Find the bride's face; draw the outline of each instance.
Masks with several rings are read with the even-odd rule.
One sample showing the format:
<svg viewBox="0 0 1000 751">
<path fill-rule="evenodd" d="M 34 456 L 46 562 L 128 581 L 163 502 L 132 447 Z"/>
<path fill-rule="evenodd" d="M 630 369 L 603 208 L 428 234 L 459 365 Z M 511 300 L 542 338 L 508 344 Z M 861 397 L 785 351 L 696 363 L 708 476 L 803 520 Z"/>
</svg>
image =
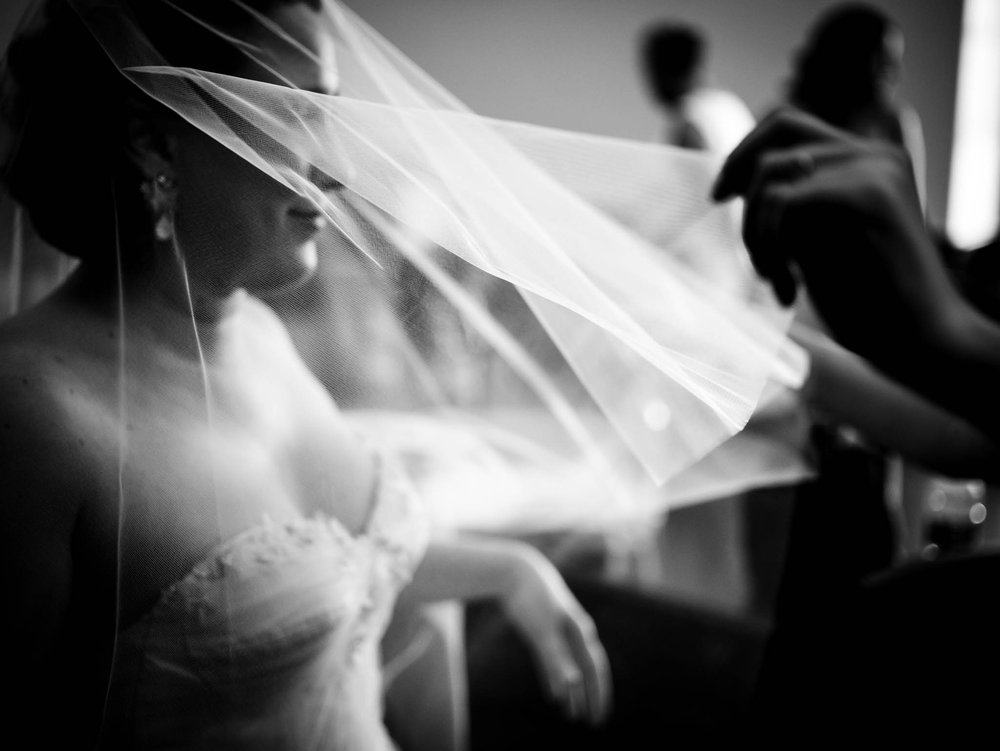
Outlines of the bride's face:
<svg viewBox="0 0 1000 751">
<path fill-rule="evenodd" d="M 245 159 L 193 127 L 184 127 L 178 138 L 175 159 L 177 198 L 175 217 L 175 237 L 185 257 L 188 274 L 209 289 L 221 294 L 240 288 L 258 292 L 274 291 L 299 283 L 315 269 L 317 262 L 316 237 L 326 221 L 311 202 L 274 180 Z M 278 7 L 270 16 L 295 43 L 281 39 L 277 34 L 262 29 L 245 40 L 254 46 L 262 65 L 249 60 L 234 75 L 334 95 L 339 86 L 332 38 L 319 22 L 318 14 L 304 3 L 292 3 Z M 293 158 L 293 167 L 299 175 L 311 176 L 306 160 Z M 328 180 L 322 189 L 329 190 L 337 188 Z"/>
</svg>

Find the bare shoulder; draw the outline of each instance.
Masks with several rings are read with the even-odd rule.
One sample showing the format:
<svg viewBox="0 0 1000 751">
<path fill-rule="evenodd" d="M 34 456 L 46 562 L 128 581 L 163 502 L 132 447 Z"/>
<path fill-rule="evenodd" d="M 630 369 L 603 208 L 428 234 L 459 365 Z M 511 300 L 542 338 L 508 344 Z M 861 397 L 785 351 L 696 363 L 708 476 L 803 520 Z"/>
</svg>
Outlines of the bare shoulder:
<svg viewBox="0 0 1000 751">
<path fill-rule="evenodd" d="M 11 673 L 13 681 L 26 680 L 43 656 L 50 654 L 70 616 L 72 593 L 81 580 L 74 564 L 93 535 L 80 536 L 81 522 L 90 520 L 84 511 L 94 488 L 93 455 L 86 425 L 72 405 L 79 388 L 72 355 L 56 346 L 56 341 L 38 319 L 28 316 L 0 324 L 0 544 L 0 580 L 9 608 L 0 632 L 6 643 L 18 645 L 33 657 L 27 662 L 14 655 Z"/>
<path fill-rule="evenodd" d="M 85 357 L 83 349 L 66 346 L 64 337 L 52 333 L 39 317 L 25 316 L 0 324 L 0 473 L 4 478 L 6 504 L 32 503 L 37 512 L 52 515 L 48 521 L 56 522 L 75 515 L 83 498 L 93 491 L 97 475 L 94 471 L 98 439 L 93 422 L 96 415 L 106 411 L 81 374 L 88 370 L 80 364 Z"/>
</svg>

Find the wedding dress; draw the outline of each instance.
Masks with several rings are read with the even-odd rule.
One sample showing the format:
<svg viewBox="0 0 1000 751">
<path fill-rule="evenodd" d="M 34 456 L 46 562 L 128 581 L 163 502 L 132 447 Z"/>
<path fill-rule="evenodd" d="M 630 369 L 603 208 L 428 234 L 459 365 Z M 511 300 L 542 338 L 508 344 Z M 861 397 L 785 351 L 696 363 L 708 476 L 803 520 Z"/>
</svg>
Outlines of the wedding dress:
<svg viewBox="0 0 1000 751">
<path fill-rule="evenodd" d="M 107 733 L 118 743 L 141 749 L 328 749 L 379 750 L 395 748 L 383 727 L 380 643 L 398 592 L 411 576 L 428 541 L 427 517 L 400 466 L 383 458 L 370 517 L 360 533 L 352 534 L 335 518 L 328 515 L 282 521 L 266 519 L 216 547 L 183 578 L 166 589 L 152 610 L 120 634 L 109 709 L 112 724 Z"/>
</svg>

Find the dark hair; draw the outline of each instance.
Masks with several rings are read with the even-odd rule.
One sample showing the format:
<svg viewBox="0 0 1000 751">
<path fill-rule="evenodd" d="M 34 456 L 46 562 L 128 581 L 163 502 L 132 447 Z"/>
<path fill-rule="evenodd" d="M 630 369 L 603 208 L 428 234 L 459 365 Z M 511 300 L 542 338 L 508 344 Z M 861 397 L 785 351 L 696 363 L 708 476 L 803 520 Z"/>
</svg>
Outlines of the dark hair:
<svg viewBox="0 0 1000 751">
<path fill-rule="evenodd" d="M 863 3 L 844 3 L 830 8 L 817 19 L 796 57 L 788 94 L 792 103 L 834 125 L 845 127 L 857 112 L 866 107 L 879 107 L 877 83 L 874 76 L 873 61 L 883 53 L 887 34 L 898 27 L 888 15 L 876 7 Z"/>
<path fill-rule="evenodd" d="M 681 22 L 666 22 L 655 25 L 644 34 L 641 46 L 641 54 L 644 70 L 650 84 L 658 98 L 665 101 L 670 101 L 678 96 L 678 84 L 682 87 L 690 86 L 696 73 L 702 62 L 705 46 L 704 38 L 700 32 L 692 26 Z"/>
<path fill-rule="evenodd" d="M 0 117 L 4 118 L 11 142 L 2 167 L 2 179 L 12 197 L 27 209 L 36 233 L 45 241 L 67 254 L 86 260 L 106 260 L 118 234 L 136 230 L 135 222 L 148 222 L 149 211 L 139 192 L 141 176 L 126 156 L 128 112 L 146 96 L 120 73 L 67 0 L 46 0 L 39 26 L 31 26 L 10 43 L 3 72 L 5 94 Z M 251 25 L 250 15 L 230 0 L 124 0 L 122 12 L 131 12 L 163 58 L 171 63 L 227 73 L 243 60 L 235 49 L 176 9 L 195 14 L 212 26 L 237 33 Z M 245 5 L 265 15 L 280 6 L 303 2 L 318 10 L 321 0 L 242 0 Z M 147 99 L 149 106 L 160 107 Z"/>
</svg>

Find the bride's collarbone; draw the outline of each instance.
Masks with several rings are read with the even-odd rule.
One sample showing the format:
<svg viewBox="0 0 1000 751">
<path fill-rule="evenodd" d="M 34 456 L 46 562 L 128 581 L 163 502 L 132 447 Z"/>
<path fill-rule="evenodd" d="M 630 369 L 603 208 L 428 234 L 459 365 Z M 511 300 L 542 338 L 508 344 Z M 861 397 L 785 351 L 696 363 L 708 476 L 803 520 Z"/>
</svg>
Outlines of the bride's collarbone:
<svg viewBox="0 0 1000 751">
<path fill-rule="evenodd" d="M 115 490 L 121 478 L 132 485 L 134 501 L 145 508 L 146 500 L 178 493 L 178 510 L 184 495 L 202 493 L 215 482 L 236 507 L 241 504 L 251 518 L 266 513 L 309 516 L 319 510 L 340 517 L 347 528 L 357 528 L 366 514 L 375 482 L 372 457 L 328 395 L 272 329 L 264 329 L 248 350 L 235 346 L 228 356 L 206 361 L 185 357 L 142 340 L 122 343 L 112 327 L 102 328 L 96 318 L 72 321 L 47 314 L 42 329 L 26 327 L 22 338 L 33 346 L 21 348 L 25 363 L 13 372 L 39 382 L 48 411 L 42 416 L 73 444 L 74 464 L 91 467 L 97 494 L 113 501 L 100 506 L 115 507 Z"/>
<path fill-rule="evenodd" d="M 146 404 L 148 411 L 133 411 L 127 426 L 133 477 L 140 487 L 148 478 L 161 478 L 164 490 L 180 494 L 179 501 L 213 491 L 231 508 L 260 509 L 251 515 L 309 516 L 319 511 L 344 517 L 345 526 L 352 527 L 355 519 L 363 515 L 376 481 L 376 463 L 371 450 L 357 438 L 336 410 L 312 410 L 289 404 L 276 397 L 215 394 L 208 411 L 204 402 L 182 405 Z M 155 487 L 138 495 L 156 497 Z"/>
</svg>

